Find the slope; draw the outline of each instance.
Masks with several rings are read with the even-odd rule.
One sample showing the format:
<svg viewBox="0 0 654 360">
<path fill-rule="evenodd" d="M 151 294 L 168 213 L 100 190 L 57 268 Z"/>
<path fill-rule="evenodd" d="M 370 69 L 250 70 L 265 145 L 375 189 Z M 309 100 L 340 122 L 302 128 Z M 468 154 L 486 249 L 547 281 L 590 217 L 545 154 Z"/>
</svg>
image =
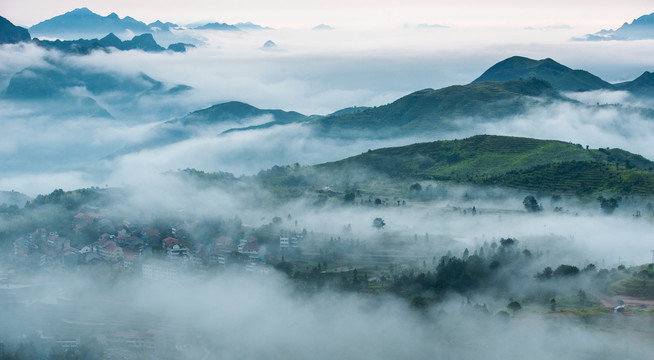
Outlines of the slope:
<svg viewBox="0 0 654 360">
<path fill-rule="evenodd" d="M 487 70 L 479 77 L 473 81 L 473 83 L 489 81 L 508 81 L 521 79 L 536 78 L 544 80 L 548 82 L 555 88 L 562 91 L 582 91 L 589 90 L 608 89 L 613 88 L 611 84 L 588 72 L 583 70 L 573 70 L 549 58 L 539 60 L 535 60 L 524 57 L 517 56 L 513 56 L 494 65 Z"/>
<path fill-rule="evenodd" d="M 386 105 L 361 111 L 326 117 L 315 122 L 315 130 L 324 135 L 372 134 L 376 137 L 402 135 L 428 131 L 455 130 L 461 125 L 454 120 L 461 118 L 472 118 L 491 119 L 514 115 L 524 112 L 531 105 L 537 102 L 536 97 L 562 100 L 563 98 L 545 81 L 533 79 L 502 82 L 481 82 L 460 86 L 452 86 L 436 90 L 428 89 L 415 92 Z"/>
<path fill-rule="evenodd" d="M 559 141 L 501 136 L 478 135 L 464 140 L 443 141 L 380 149 L 339 161 L 314 166 L 315 170 L 346 177 L 355 178 L 357 172 L 386 176 L 397 179 L 425 179 L 517 188 L 533 191 L 544 191 L 584 195 L 605 192 L 636 195 L 654 195 L 654 163 L 640 156 L 618 149 L 586 149 L 579 145 Z"/>
</svg>

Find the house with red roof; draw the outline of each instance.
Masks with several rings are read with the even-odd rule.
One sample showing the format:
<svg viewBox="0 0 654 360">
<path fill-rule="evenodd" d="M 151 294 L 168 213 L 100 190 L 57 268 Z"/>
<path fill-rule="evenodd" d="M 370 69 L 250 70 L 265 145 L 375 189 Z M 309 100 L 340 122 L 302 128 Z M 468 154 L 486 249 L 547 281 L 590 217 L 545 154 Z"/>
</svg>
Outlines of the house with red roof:
<svg viewBox="0 0 654 360">
<path fill-rule="evenodd" d="M 107 261 L 112 262 L 116 262 L 120 260 L 123 256 L 123 249 L 112 242 L 110 242 L 105 245 L 98 248 L 98 253 L 101 257 Z"/>
</svg>

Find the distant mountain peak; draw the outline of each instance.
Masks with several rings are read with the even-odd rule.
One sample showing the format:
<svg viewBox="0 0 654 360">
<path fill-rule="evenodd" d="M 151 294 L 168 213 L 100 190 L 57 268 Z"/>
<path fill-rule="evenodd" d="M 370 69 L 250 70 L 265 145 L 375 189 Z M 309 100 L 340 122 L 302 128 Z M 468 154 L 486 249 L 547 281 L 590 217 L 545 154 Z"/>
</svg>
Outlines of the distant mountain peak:
<svg viewBox="0 0 654 360">
<path fill-rule="evenodd" d="M 84 6 L 71 11 L 54 17 L 38 23 L 30 28 L 30 32 L 35 36 L 40 37 L 40 36 L 53 37 L 61 39 L 98 38 L 110 33 L 122 35 L 125 34 L 140 34 L 154 31 L 144 23 L 136 20 L 128 16 L 122 19 L 114 12 L 106 16 L 102 16 L 93 12 Z"/>
<path fill-rule="evenodd" d="M 236 27 L 242 30 L 252 30 L 256 31 L 261 30 L 272 30 L 272 28 L 266 26 L 262 26 L 257 24 L 255 24 L 249 21 L 244 23 L 242 22 L 235 24 Z"/>
<path fill-rule="evenodd" d="M 28 30 L 24 28 L 15 25 L 5 18 L 0 16 L 0 44 L 5 44 L 7 43 L 12 44 L 21 42 L 30 41 L 31 37 Z"/>
<path fill-rule="evenodd" d="M 616 30 L 602 30 L 593 34 L 587 34 L 584 38 L 575 40 L 599 41 L 604 40 L 631 40 L 654 39 L 654 12 L 646 15 L 643 15 L 635 19 L 630 23 L 626 22 L 619 28 Z"/>
<path fill-rule="evenodd" d="M 334 27 L 331 26 L 326 24 L 320 24 L 312 28 L 312 30 L 334 30 Z"/>
<path fill-rule="evenodd" d="M 278 45 L 271 40 L 267 40 L 263 45 L 262 48 L 265 49 L 276 49 Z"/>
<path fill-rule="evenodd" d="M 604 89 L 610 89 L 613 85 L 584 70 L 574 70 L 557 62 L 550 58 L 536 60 L 520 56 L 513 56 L 495 64 L 487 70 L 478 78 L 472 82 L 495 81 L 506 81 L 533 78 L 541 79 L 550 83 L 554 88 L 564 91 L 578 91 Z"/>
<path fill-rule="evenodd" d="M 204 25 L 196 27 L 192 29 L 201 30 L 212 30 L 231 31 L 240 31 L 240 29 L 236 26 L 225 23 L 215 22 L 211 23 L 208 23 Z"/>
<path fill-rule="evenodd" d="M 77 8 L 67 13 L 72 14 L 96 14 L 86 7 L 80 7 L 82 8 Z"/>
<path fill-rule="evenodd" d="M 148 52 L 160 52 L 166 50 L 158 44 L 150 33 L 143 34 L 134 36 L 131 40 L 121 41 L 114 33 L 110 33 L 99 40 L 97 38 L 91 39 L 65 40 L 60 40 L 52 41 L 35 39 L 34 42 L 38 45 L 47 49 L 55 49 L 67 53 L 80 55 L 84 55 L 96 50 L 103 50 L 107 51 L 111 48 L 122 50 L 133 50 L 137 49 Z M 171 49 L 174 51 L 180 51 L 180 49 Z"/>
<path fill-rule="evenodd" d="M 646 71 L 635 79 L 631 81 L 615 84 L 614 87 L 619 90 L 623 90 L 628 91 L 632 94 L 637 96 L 650 97 L 654 94 L 654 73 Z"/>
</svg>

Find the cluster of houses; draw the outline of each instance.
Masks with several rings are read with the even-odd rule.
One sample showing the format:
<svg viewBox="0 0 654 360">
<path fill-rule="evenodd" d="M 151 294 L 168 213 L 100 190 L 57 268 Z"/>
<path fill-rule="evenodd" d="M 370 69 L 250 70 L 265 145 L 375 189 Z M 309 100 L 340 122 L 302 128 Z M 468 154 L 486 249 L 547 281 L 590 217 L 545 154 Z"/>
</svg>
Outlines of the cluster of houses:
<svg viewBox="0 0 654 360">
<path fill-rule="evenodd" d="M 284 251 L 282 250 L 298 249 L 299 247 L 300 241 L 303 237 L 303 235 L 299 235 L 295 233 L 290 233 L 292 234 L 284 234 L 280 235 L 279 244 L 281 250 Z"/>
<path fill-rule="evenodd" d="M 245 271 L 258 272 L 269 272 L 271 268 L 264 262 L 264 252 L 261 245 L 255 237 L 244 238 L 237 241 L 225 236 L 200 244 L 191 242 L 182 232 L 172 227 L 166 238 L 155 228 L 147 229 L 124 222 L 122 227 L 116 231 L 112 222 L 92 212 L 77 214 L 73 220 L 73 230 L 79 232 L 92 223 L 106 231 L 99 236 L 96 241 L 78 248 L 71 247 L 70 241 L 59 236 L 57 232 L 40 228 L 31 233 L 16 239 L 14 243 L 14 257 L 16 264 L 35 270 L 59 268 L 77 272 L 81 267 L 100 263 L 109 265 L 113 268 L 143 276 L 144 279 L 161 280 L 177 280 L 180 274 L 190 269 L 235 264 L 245 265 Z M 280 249 L 294 249 L 299 247 L 301 235 L 280 235 Z"/>
</svg>

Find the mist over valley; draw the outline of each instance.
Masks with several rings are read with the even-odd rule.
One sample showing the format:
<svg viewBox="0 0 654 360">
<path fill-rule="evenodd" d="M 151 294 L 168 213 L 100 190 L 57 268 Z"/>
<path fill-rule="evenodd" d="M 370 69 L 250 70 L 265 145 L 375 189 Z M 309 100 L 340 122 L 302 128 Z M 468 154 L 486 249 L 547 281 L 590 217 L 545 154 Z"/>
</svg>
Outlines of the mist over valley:
<svg viewBox="0 0 654 360">
<path fill-rule="evenodd" d="M 191 359 L 422 358 L 645 359 L 653 352 L 654 268 L 652 233 L 654 214 L 654 106 L 649 15 L 598 33 L 596 24 L 463 25 L 453 16 L 356 27 L 351 23 L 307 18 L 298 23 L 270 22 L 253 10 L 251 19 L 208 12 L 190 20 L 170 11 L 166 16 L 91 11 L 84 7 L 17 27 L 11 22 L 9 6 L 0 6 L 0 286 L 0 359 Z"/>
</svg>

